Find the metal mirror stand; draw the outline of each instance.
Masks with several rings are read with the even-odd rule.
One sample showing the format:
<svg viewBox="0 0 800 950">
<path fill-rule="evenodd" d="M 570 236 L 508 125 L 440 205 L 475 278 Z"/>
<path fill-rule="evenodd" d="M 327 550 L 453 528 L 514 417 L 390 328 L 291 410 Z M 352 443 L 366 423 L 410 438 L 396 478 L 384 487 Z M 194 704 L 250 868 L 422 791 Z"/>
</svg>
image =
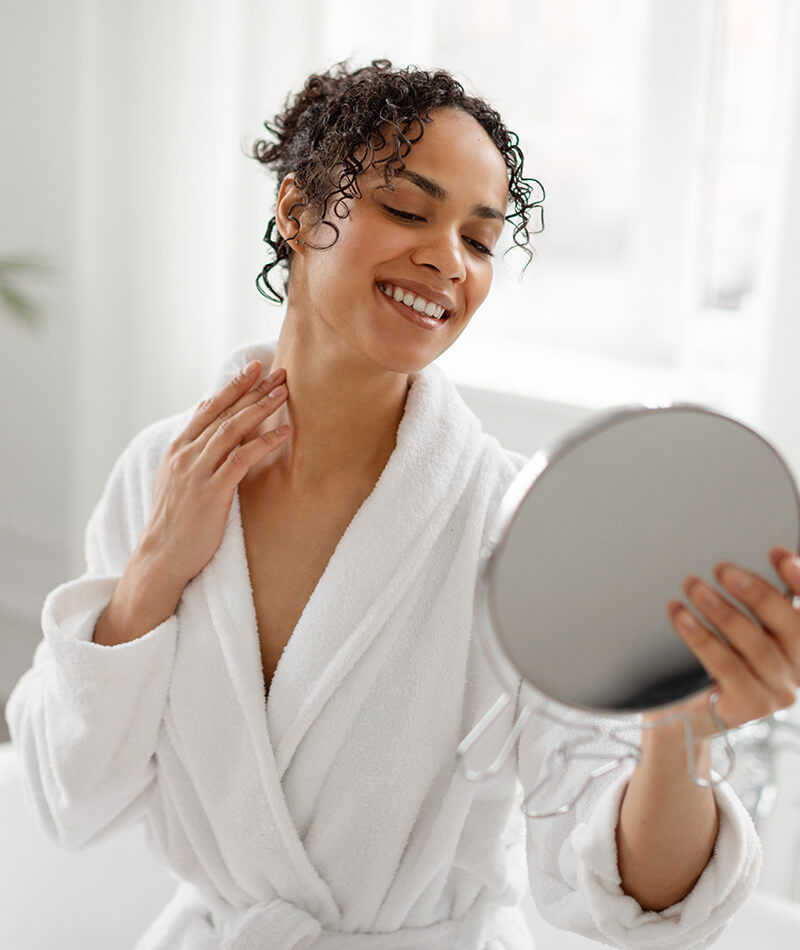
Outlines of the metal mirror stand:
<svg viewBox="0 0 800 950">
<path fill-rule="evenodd" d="M 577 750 L 605 736 L 599 724 L 588 722 L 583 726 L 559 717 L 543 703 L 539 706 L 524 705 L 494 762 L 486 770 L 476 771 L 466 767 L 466 756 L 476 745 L 487 730 L 512 700 L 508 694 L 504 692 L 461 742 L 456 753 L 461 774 L 469 782 L 482 782 L 495 776 L 500 772 L 518 741 L 530 716 L 535 714 L 575 731 L 575 737 L 562 742 L 550 752 L 545 763 L 544 776 L 522 804 L 522 811 L 528 818 L 541 819 L 564 814 L 574 807 L 593 781 L 619 767 L 626 761 L 638 762 L 640 758 L 640 746 L 619 734 L 623 726 L 606 730 L 605 735 L 627 749 L 621 754 Z M 530 804 L 543 787 L 554 780 L 568 762 L 575 759 L 600 760 L 604 763 L 591 771 L 583 784 L 572 798 L 551 811 L 533 811 Z M 637 724 L 637 728 L 652 729 L 683 718 L 685 729 L 688 771 L 695 784 L 702 787 L 712 787 L 727 779 L 735 765 L 735 751 L 729 739 L 729 730 L 719 716 L 716 707 L 720 694 L 714 691 L 709 698 L 709 708 L 720 732 L 712 739 L 723 738 L 728 762 L 726 772 L 716 781 L 709 781 L 697 776 L 692 750 L 694 746 L 692 724 L 686 710 L 678 710 L 653 722 Z"/>
</svg>

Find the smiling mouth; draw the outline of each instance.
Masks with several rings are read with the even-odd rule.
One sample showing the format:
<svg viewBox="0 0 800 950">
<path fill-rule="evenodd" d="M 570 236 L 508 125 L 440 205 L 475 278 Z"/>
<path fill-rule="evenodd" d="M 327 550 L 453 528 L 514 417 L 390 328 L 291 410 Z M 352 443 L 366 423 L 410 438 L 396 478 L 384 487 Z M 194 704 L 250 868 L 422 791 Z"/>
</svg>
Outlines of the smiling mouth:
<svg viewBox="0 0 800 950">
<path fill-rule="evenodd" d="M 403 305 L 421 315 L 443 322 L 449 318 L 450 314 L 445 308 L 411 292 L 387 283 L 377 283 L 378 290 L 389 298 Z"/>
</svg>

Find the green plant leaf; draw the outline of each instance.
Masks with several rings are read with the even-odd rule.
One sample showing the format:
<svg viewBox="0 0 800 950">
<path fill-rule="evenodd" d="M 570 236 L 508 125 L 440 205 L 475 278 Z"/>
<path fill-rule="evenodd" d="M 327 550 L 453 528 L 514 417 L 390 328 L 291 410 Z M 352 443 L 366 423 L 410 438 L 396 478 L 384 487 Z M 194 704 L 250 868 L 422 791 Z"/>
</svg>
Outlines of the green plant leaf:
<svg viewBox="0 0 800 950">
<path fill-rule="evenodd" d="M 53 269 L 49 262 L 44 258 L 31 255 L 19 255 L 17 256 L 0 256 L 0 275 L 13 271 L 31 271 L 48 272 L 52 273 Z"/>
<path fill-rule="evenodd" d="M 33 325 L 37 322 L 41 315 L 35 306 L 26 298 L 15 289 L 0 279 L 0 299 L 8 310 L 28 324 Z"/>
<path fill-rule="evenodd" d="M 17 255 L 15 256 L 0 256 L 0 303 L 14 316 L 31 326 L 35 325 L 41 317 L 41 313 L 31 301 L 13 286 L 9 279 L 11 273 L 32 272 L 37 272 L 41 274 L 52 274 L 54 269 L 45 258 L 32 255 Z"/>
</svg>

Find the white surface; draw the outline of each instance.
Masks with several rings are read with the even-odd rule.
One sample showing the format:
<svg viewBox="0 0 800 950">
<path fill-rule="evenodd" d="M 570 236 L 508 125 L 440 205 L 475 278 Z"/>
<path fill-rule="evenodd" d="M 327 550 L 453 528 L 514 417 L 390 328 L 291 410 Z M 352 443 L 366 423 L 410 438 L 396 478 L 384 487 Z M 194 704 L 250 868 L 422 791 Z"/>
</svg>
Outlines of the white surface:
<svg viewBox="0 0 800 950">
<path fill-rule="evenodd" d="M 16 754 L 10 743 L 0 743 L 0 833 L 5 859 L 0 866 L 0 910 L 4 950 L 102 950 L 130 948 L 171 895 L 177 883 L 147 850 L 142 827 L 137 827 L 86 851 L 70 852 L 61 850 L 40 831 L 26 802 L 16 766 Z M 800 942 L 800 904 L 759 892 L 737 914 L 716 946 L 722 950 L 750 950 L 757 946 L 770 950 L 796 950 Z M 553 928 L 540 918 L 531 900 L 525 906 L 538 950 L 590 950 L 599 944 Z"/>
<path fill-rule="evenodd" d="M 4 859 L 0 865 L 0 920 L 2 924 L 1 946 L 8 950 L 129 950 L 178 885 L 167 871 L 149 854 L 141 825 L 85 851 L 63 851 L 44 835 L 27 803 L 16 765 L 16 752 L 9 742 L 0 744 L 0 838 Z"/>
</svg>

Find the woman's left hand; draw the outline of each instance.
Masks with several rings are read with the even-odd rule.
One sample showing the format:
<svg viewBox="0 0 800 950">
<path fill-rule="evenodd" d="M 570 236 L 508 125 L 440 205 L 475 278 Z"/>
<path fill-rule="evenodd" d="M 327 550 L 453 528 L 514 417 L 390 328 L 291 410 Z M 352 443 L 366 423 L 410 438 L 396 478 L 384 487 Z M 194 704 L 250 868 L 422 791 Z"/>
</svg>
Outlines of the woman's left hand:
<svg viewBox="0 0 800 950">
<path fill-rule="evenodd" d="M 666 612 L 673 626 L 716 684 L 678 707 L 689 713 L 696 740 L 707 739 L 721 732 L 710 711 L 709 697 L 713 692 L 720 693 L 715 709 L 727 727 L 731 729 L 794 705 L 800 685 L 800 612 L 793 607 L 791 595 L 781 593 L 765 577 L 738 569 L 750 583 L 745 587 L 736 586 L 736 565 L 721 561 L 712 572 L 723 589 L 747 608 L 761 623 L 756 625 L 736 604 L 711 591 L 716 598 L 715 606 L 702 602 L 702 590 L 710 590 L 698 577 L 690 575 L 683 582 L 682 589 L 693 606 L 723 634 L 730 645 L 723 643 L 717 635 L 696 620 L 680 601 L 669 601 Z M 793 551 L 777 546 L 769 551 L 769 560 L 794 595 L 800 595 L 800 560 Z M 645 719 L 658 719 L 657 714 L 649 714 Z M 693 624 L 688 627 L 683 625 L 687 617 Z"/>
</svg>

